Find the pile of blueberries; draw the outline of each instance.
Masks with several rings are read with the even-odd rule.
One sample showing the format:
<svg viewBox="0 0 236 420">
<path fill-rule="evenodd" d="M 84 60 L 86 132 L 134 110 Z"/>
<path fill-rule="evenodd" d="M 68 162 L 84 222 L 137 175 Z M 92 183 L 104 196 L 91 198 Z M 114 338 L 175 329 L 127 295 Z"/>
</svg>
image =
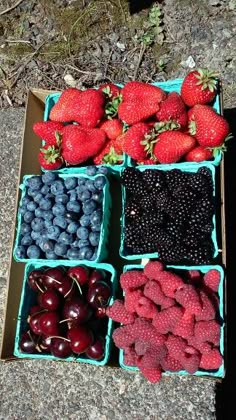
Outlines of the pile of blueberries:
<svg viewBox="0 0 236 420">
<path fill-rule="evenodd" d="M 44 258 L 52 260 L 59 259 L 96 260 L 100 238 L 100 234 L 103 217 L 103 206 L 104 190 L 107 180 L 106 176 L 100 173 L 93 179 L 86 177 L 74 177 L 72 176 L 61 178 L 54 172 L 46 172 L 42 175 L 29 177 L 25 182 L 26 192 L 21 201 L 19 212 L 21 215 L 21 221 L 19 241 L 15 249 L 15 256 L 19 259 L 37 259 Z M 88 175 L 95 175 L 96 172 L 93 173 L 87 172 Z"/>
</svg>

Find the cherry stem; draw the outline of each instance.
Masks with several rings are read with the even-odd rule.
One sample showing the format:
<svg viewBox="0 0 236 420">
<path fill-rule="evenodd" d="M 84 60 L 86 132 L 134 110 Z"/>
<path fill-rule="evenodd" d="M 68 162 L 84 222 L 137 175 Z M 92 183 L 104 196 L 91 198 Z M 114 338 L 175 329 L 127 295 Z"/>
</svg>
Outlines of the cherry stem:
<svg viewBox="0 0 236 420">
<path fill-rule="evenodd" d="M 28 315 L 27 320 L 28 323 L 29 321 L 32 317 L 41 313 L 47 312 L 47 309 L 41 309 L 43 310 L 34 313 L 30 315 Z"/>
<path fill-rule="evenodd" d="M 73 320 L 69 318 L 67 319 L 66 319 L 59 321 L 59 324 L 69 321 L 71 321 Z"/>
<path fill-rule="evenodd" d="M 61 285 L 63 283 L 50 276 L 46 274 L 44 274 L 44 276 L 46 279 L 50 279 Z"/>
<path fill-rule="evenodd" d="M 81 287 L 79 283 L 75 277 L 73 276 L 71 276 L 72 279 L 76 284 L 78 288 L 81 295 L 83 294 L 82 291 Z"/>
<path fill-rule="evenodd" d="M 46 291 L 42 289 L 39 285 L 37 281 L 35 281 L 35 283 L 40 292 L 43 293 Z"/>
<path fill-rule="evenodd" d="M 68 342 L 70 342 L 72 341 L 64 337 L 58 336 L 50 336 L 47 338 L 51 339 L 56 338 L 64 340 Z"/>
<path fill-rule="evenodd" d="M 68 295 L 69 295 L 73 288 L 74 284 L 74 280 L 73 278 L 73 282 L 70 289 L 69 290 L 64 296 L 65 299 Z"/>
</svg>

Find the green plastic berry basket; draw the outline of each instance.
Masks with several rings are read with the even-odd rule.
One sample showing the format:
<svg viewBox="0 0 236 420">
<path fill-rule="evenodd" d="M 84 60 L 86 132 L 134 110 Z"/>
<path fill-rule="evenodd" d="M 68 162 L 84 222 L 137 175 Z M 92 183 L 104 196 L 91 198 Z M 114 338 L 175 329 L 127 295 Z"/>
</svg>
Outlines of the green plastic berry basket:
<svg viewBox="0 0 236 420">
<path fill-rule="evenodd" d="M 225 317 L 224 294 L 224 272 L 223 268 L 219 265 L 193 266 L 184 266 L 168 265 L 165 267 L 169 269 L 180 270 L 197 270 L 204 274 L 208 272 L 209 270 L 214 269 L 218 270 L 220 273 L 220 281 L 218 290 L 219 302 L 219 311 L 220 319 L 222 320 L 220 336 L 220 351 L 223 358 L 223 362 L 219 369 L 210 371 L 202 370 L 200 369 L 193 374 L 195 376 L 209 376 L 217 378 L 223 378 L 225 374 L 224 353 L 224 333 L 225 325 L 224 321 Z M 136 366 L 128 366 L 124 364 L 124 354 L 123 350 L 120 350 L 119 355 L 119 363 L 122 369 L 133 371 L 140 371 Z M 132 270 L 139 270 L 143 269 L 144 265 L 125 265 L 122 272 L 126 272 Z M 182 370 L 177 372 L 165 372 L 162 374 L 166 376 L 173 375 L 190 375 L 186 370 Z"/>
<path fill-rule="evenodd" d="M 57 102 L 58 101 L 61 94 L 62 93 L 53 93 L 46 96 L 45 102 L 44 121 L 48 121 L 49 119 L 50 112 L 52 108 Z M 59 173 L 68 174 L 73 174 L 84 173 L 87 167 L 82 164 L 79 166 L 64 167 L 60 169 L 55 171 L 55 172 Z M 121 170 L 127 166 L 127 158 L 128 158 L 126 154 L 123 154 L 123 162 L 119 164 L 115 165 L 106 164 L 100 165 L 96 165 L 98 168 L 103 166 L 108 168 L 110 172 L 115 173 L 115 174 L 120 172 Z M 117 86 L 122 88 L 124 86 L 121 84 L 117 84 Z M 42 168 L 41 167 L 42 171 L 46 171 Z"/>
<path fill-rule="evenodd" d="M 169 93 L 174 92 L 176 92 L 180 94 L 181 88 L 183 81 L 183 79 L 176 79 L 174 80 L 170 80 L 163 82 L 157 82 L 151 83 L 155 86 L 159 87 L 165 91 Z M 220 86 L 218 82 L 217 92 L 216 96 L 212 104 L 213 109 L 219 114 L 221 114 L 220 91 Z M 200 162 L 204 164 L 210 163 L 216 166 L 220 164 L 222 157 L 222 152 L 220 151 L 216 151 L 216 154 L 213 160 L 204 161 Z M 198 166 L 198 162 L 181 162 L 177 164 L 181 167 L 182 165 L 186 166 L 190 166 L 194 165 Z M 134 160 L 128 156 L 127 157 L 127 166 L 136 166 L 136 164 Z M 159 164 L 159 167 L 163 166 L 167 166 L 164 164 Z M 174 165 L 176 164 L 171 164 L 168 166 Z"/>
<path fill-rule="evenodd" d="M 106 183 L 103 189 L 103 205 L 102 203 L 103 216 L 100 234 L 100 238 L 97 253 L 97 257 L 91 262 L 97 263 L 106 260 L 108 253 L 108 246 L 109 224 L 112 204 L 110 192 L 110 184 L 108 179 L 105 175 L 99 174 L 92 176 L 86 175 L 81 173 L 72 175 L 66 174 L 58 174 L 59 178 L 63 178 L 63 179 L 72 177 L 81 178 L 85 178 L 90 180 L 94 180 L 98 177 L 101 176 L 106 179 Z M 21 235 L 20 234 L 21 226 L 23 222 L 23 216 L 18 212 L 17 216 L 16 231 L 16 236 L 13 251 L 13 256 L 16 261 L 19 262 L 33 263 L 49 261 L 48 259 L 42 259 L 18 258 L 16 254 L 16 249 L 20 244 Z M 19 204 L 19 208 L 25 195 L 27 191 L 26 180 L 35 175 L 24 175 L 23 182 L 20 186 L 21 191 L 21 199 Z M 68 259 L 58 259 L 56 260 L 58 264 L 63 264 Z M 92 260 L 76 260 L 80 263 L 86 263 Z M 71 261 L 76 261 L 74 260 L 68 260 Z"/>
<path fill-rule="evenodd" d="M 39 269 L 44 267 L 52 268 L 60 266 L 57 261 L 47 261 L 44 265 L 37 263 L 30 263 L 25 265 L 24 277 L 20 302 L 17 321 L 14 348 L 14 355 L 18 358 L 33 359 L 56 360 L 68 362 L 81 362 L 91 364 L 97 366 L 103 366 L 107 364 L 109 360 L 113 343 L 111 337 L 114 326 L 113 320 L 108 319 L 107 331 L 105 339 L 105 350 L 103 359 L 98 361 L 89 358 L 72 356 L 64 359 L 56 357 L 52 355 L 43 353 L 28 354 L 21 351 L 19 346 L 21 333 L 28 330 L 27 325 L 27 319 L 31 305 L 35 303 L 36 299 L 36 293 L 28 286 L 27 277 L 30 272 L 35 269 Z M 112 286 L 112 296 L 109 303 L 112 304 L 116 296 L 117 284 L 117 275 L 112 265 L 104 263 L 99 264 L 90 262 L 83 263 L 83 262 L 76 263 L 71 261 L 63 261 L 63 266 L 67 268 L 77 266 L 83 266 L 96 269 L 103 270 L 108 273 L 109 273 Z"/>
<path fill-rule="evenodd" d="M 121 228 L 121 239 L 120 248 L 119 252 L 121 257 L 127 260 L 136 260 L 144 258 L 151 258 L 153 259 L 158 258 L 159 254 L 158 253 L 136 254 L 128 254 L 125 249 L 125 212 L 126 194 L 126 190 L 122 185 L 122 205 Z M 142 172 L 146 170 L 146 169 L 167 171 L 169 170 L 178 169 L 184 172 L 189 172 L 196 173 L 200 167 L 207 167 L 210 171 L 212 175 L 213 185 L 213 195 L 215 198 L 215 166 L 208 163 L 202 164 L 190 166 L 188 165 L 184 166 L 184 165 L 180 167 L 178 164 L 172 165 L 143 165 L 136 168 Z M 217 241 L 216 226 L 216 217 L 214 213 L 212 220 L 213 224 L 213 230 L 211 236 L 214 250 L 213 259 L 217 257 L 219 252 L 218 247 Z"/>
</svg>

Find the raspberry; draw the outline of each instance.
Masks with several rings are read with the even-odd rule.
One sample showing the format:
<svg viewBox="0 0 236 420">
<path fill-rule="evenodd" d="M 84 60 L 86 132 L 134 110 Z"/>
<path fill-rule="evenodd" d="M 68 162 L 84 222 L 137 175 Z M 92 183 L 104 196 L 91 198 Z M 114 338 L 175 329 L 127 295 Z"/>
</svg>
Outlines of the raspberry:
<svg viewBox="0 0 236 420">
<path fill-rule="evenodd" d="M 118 322 L 125 325 L 127 324 L 131 324 L 133 323 L 135 319 L 135 315 L 128 312 L 125 307 L 123 302 L 120 300 L 115 300 L 113 304 L 110 306 L 106 308 L 106 315 L 112 319 L 113 321 Z"/>
<path fill-rule="evenodd" d="M 146 276 L 140 271 L 136 270 L 131 270 L 133 271 L 128 271 L 124 273 L 121 274 L 120 278 L 120 282 L 122 289 L 126 290 L 128 289 L 137 288 L 141 286 L 147 282 L 148 280 Z"/>
<path fill-rule="evenodd" d="M 182 370 L 183 368 L 181 362 L 175 359 L 168 354 L 167 354 L 165 358 L 161 361 L 161 366 L 164 371 L 176 372 Z"/>
<path fill-rule="evenodd" d="M 158 279 L 156 278 L 157 276 L 159 271 L 163 271 L 164 269 L 164 264 L 158 261 L 150 261 L 145 265 L 144 269 L 144 273 L 148 278 L 148 279 L 152 280 L 153 279 Z"/>
<path fill-rule="evenodd" d="M 160 346 L 151 346 L 146 352 L 140 360 L 139 362 L 139 366 L 141 366 L 145 368 L 157 368 L 160 364 L 161 360 L 166 356 L 167 352 L 166 346 L 164 345 Z"/>
<path fill-rule="evenodd" d="M 138 356 L 143 356 L 150 347 L 152 345 L 149 342 L 141 340 L 136 340 L 134 345 L 135 347 L 135 351 Z"/>
<path fill-rule="evenodd" d="M 125 299 L 124 303 L 125 307 L 128 312 L 132 313 L 136 312 L 135 307 L 135 306 L 137 302 L 143 295 L 142 291 L 140 289 L 136 289 L 138 290 L 130 291 L 128 290 L 125 295 Z"/>
<path fill-rule="evenodd" d="M 176 290 L 184 284 L 182 278 L 177 275 L 173 273 L 166 271 L 160 271 L 157 276 L 156 280 L 160 283 L 162 290 L 166 296 L 171 297 L 169 298 L 174 298 Z"/>
<path fill-rule="evenodd" d="M 135 307 L 137 314 L 141 317 L 152 319 L 158 314 L 158 310 L 156 306 L 151 300 L 146 297 L 141 297 L 136 304 Z"/>
<path fill-rule="evenodd" d="M 196 316 L 196 321 L 205 320 L 210 320 L 215 319 L 216 312 L 213 304 L 204 291 L 200 290 L 200 296 L 202 307 L 201 312 L 197 315 Z"/>
<path fill-rule="evenodd" d="M 201 354 L 209 353 L 211 351 L 212 347 L 213 346 L 209 343 L 205 342 L 200 343 L 196 338 L 197 337 L 193 336 L 188 338 L 188 345 L 193 347 L 198 350 Z"/>
<path fill-rule="evenodd" d="M 184 338 L 187 338 L 193 335 L 194 333 L 194 315 L 186 310 L 181 318 L 174 327 L 172 333 L 173 331 L 173 334 L 180 336 Z"/>
<path fill-rule="evenodd" d="M 194 334 L 196 338 L 199 342 L 204 342 L 206 341 L 212 343 L 216 346 L 219 345 L 220 337 L 220 326 L 217 322 L 216 320 L 212 320 L 208 321 L 200 321 L 196 322 L 194 330 Z"/>
<path fill-rule="evenodd" d="M 203 283 L 210 289 L 215 292 L 219 291 L 218 290 L 221 276 L 220 272 L 216 269 L 211 269 L 204 275 L 203 279 Z"/>
<path fill-rule="evenodd" d="M 166 339 L 167 338 L 163 335 L 158 333 L 155 328 L 150 321 L 139 318 L 137 318 L 132 326 L 130 325 L 125 327 L 131 327 L 133 328 L 130 328 L 132 337 L 133 337 L 134 341 L 137 340 L 141 340 L 146 341 L 152 344 L 159 346 L 165 343 Z"/>
<path fill-rule="evenodd" d="M 135 351 L 133 347 L 128 347 L 124 352 L 124 364 L 127 366 L 136 366 L 137 358 L 136 352 Z"/>
<path fill-rule="evenodd" d="M 196 270 L 190 270 L 187 272 L 188 282 L 193 285 L 198 286 L 202 283 L 202 277 L 200 271 Z"/>
<path fill-rule="evenodd" d="M 183 367 L 188 373 L 192 374 L 196 372 L 199 368 L 200 362 L 200 355 L 198 354 L 192 354 L 186 353 L 185 355 L 181 356 L 180 361 L 182 363 Z"/>
<path fill-rule="evenodd" d="M 180 288 L 176 291 L 175 296 L 176 301 L 179 303 L 192 314 L 198 314 L 200 313 L 202 308 L 199 296 L 194 286 L 185 284 Z"/>
<path fill-rule="evenodd" d="M 183 315 L 183 309 L 179 307 L 175 306 L 169 308 L 158 313 L 153 319 L 153 324 L 156 329 L 159 333 L 165 334 L 172 331 L 173 328 Z"/>
<path fill-rule="evenodd" d="M 223 361 L 223 359 L 218 348 L 213 348 L 210 352 L 202 355 L 200 363 L 200 368 L 202 369 L 209 370 L 213 370 L 217 369 L 222 365 Z"/>
<path fill-rule="evenodd" d="M 141 366 L 139 366 L 139 362 L 138 361 L 137 365 L 139 368 L 144 377 L 150 382 L 154 384 L 155 383 L 159 382 L 161 378 L 162 374 L 161 368 L 160 367 L 154 368 L 145 368 Z"/>
<path fill-rule="evenodd" d="M 144 295 L 150 299 L 155 303 L 162 306 L 162 308 L 167 308 L 172 306 L 176 303 L 175 302 L 174 300 L 170 298 L 165 296 L 158 281 L 153 280 L 149 280 L 145 285 L 144 290 Z"/>
<path fill-rule="evenodd" d="M 165 344 L 168 350 L 170 356 L 177 360 L 180 360 L 181 356 L 184 355 L 185 348 L 187 347 L 187 342 L 183 338 L 172 335 L 169 335 Z"/>
<path fill-rule="evenodd" d="M 128 326 L 120 327 L 114 330 L 112 335 L 115 345 L 119 348 L 124 349 L 128 347 L 133 344 L 134 340 L 130 333 L 131 333 L 130 327 L 130 325 L 126 325 Z"/>
</svg>

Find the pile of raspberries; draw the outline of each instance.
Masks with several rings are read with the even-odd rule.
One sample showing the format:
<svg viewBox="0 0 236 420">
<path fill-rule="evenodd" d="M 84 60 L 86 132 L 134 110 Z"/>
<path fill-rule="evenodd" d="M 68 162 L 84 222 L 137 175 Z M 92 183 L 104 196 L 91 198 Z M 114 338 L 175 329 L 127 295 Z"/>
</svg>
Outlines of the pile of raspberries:
<svg viewBox="0 0 236 420">
<path fill-rule="evenodd" d="M 113 339 L 116 346 L 124 351 L 124 364 L 128 366 L 136 366 L 149 382 L 154 383 L 160 381 L 163 371 L 174 372 L 184 370 L 191 374 L 199 370 L 208 371 L 216 370 L 223 364 L 223 359 L 219 349 L 222 320 L 219 315 L 219 302 L 218 291 L 220 280 L 220 271 L 216 269 L 210 269 L 205 275 L 196 270 L 180 270 L 181 276 L 172 271 L 166 270 L 160 261 L 149 261 L 143 270 L 133 270 L 123 273 L 120 278 L 120 283 L 124 293 L 124 301 L 118 299 L 106 309 L 106 316 L 123 325 L 113 331 Z"/>
</svg>

